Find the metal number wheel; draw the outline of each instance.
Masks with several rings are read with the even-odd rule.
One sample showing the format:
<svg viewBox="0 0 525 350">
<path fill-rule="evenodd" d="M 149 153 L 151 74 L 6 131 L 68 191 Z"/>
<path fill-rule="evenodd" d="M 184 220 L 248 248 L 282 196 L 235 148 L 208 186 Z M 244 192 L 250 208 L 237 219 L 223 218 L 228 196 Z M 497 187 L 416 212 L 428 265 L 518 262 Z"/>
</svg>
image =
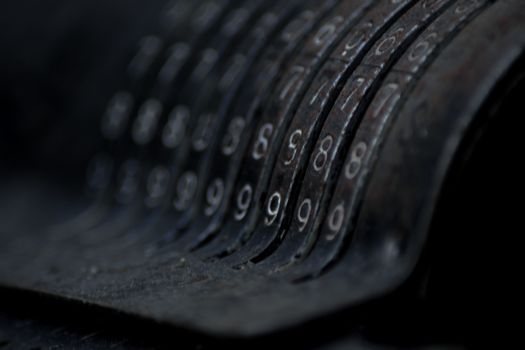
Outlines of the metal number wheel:
<svg viewBox="0 0 525 350">
<path fill-rule="evenodd" d="M 350 346 L 358 348 L 447 345 L 469 347 L 483 342 L 505 316 L 488 317 L 482 310 L 505 309 L 500 303 L 519 275 L 510 271 L 519 264 L 510 260 L 520 232 L 514 209 L 520 203 L 521 123 L 525 93 L 525 3 L 520 0 L 408 0 L 252 1 L 234 0 L 82 1 L 74 6 L 62 0 L 53 8 L 31 0 L 5 5 L 0 23 L 4 49 L 0 62 L 4 115 L 0 132 L 0 297 L 0 346 L 85 346 L 89 348 L 140 348 L 164 345 L 264 347 L 290 340 L 299 348 Z M 94 335 L 85 339 L 82 329 L 92 330 Z M 177 331 L 179 343 L 167 334 Z"/>
</svg>

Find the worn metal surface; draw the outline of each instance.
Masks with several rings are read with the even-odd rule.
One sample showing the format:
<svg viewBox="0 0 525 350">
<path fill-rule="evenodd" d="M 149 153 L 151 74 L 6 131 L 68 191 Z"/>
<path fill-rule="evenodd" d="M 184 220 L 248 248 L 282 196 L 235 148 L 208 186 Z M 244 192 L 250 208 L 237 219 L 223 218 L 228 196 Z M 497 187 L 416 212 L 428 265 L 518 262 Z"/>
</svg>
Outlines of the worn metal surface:
<svg viewBox="0 0 525 350">
<path fill-rule="evenodd" d="M 520 0 L 438 0 L 228 1 L 156 1 L 157 10 L 129 43 L 140 42 L 125 65 L 123 50 L 103 44 L 99 56 L 108 58 L 108 69 L 83 78 L 96 88 L 86 89 L 95 101 L 107 100 L 107 107 L 96 115 L 83 115 L 80 103 L 64 108 L 69 114 L 48 128 L 49 137 L 34 142 L 35 156 L 45 164 L 26 168 L 7 160 L 2 180 L 0 247 L 0 285 L 24 289 L 102 307 L 209 334 L 236 337 L 270 334 L 337 314 L 337 320 L 360 318 L 363 307 L 402 288 L 410 278 L 423 280 L 418 271 L 440 195 L 463 142 L 496 90 L 511 81 L 523 59 L 525 44 L 525 3 Z M 87 168 L 87 182 L 71 180 L 82 178 L 80 167 Z M 78 155 L 69 155 L 68 142 Z M 66 131 L 69 138 L 52 137 Z"/>
</svg>

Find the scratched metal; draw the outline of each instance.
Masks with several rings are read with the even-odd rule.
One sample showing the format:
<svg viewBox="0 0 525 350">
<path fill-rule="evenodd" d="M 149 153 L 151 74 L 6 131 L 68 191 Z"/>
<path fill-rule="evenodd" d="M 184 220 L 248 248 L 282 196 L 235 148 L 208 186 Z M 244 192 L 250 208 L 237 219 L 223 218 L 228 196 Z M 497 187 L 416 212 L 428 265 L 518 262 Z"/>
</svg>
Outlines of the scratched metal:
<svg viewBox="0 0 525 350">
<path fill-rule="evenodd" d="M 159 0 L 152 20 L 115 20 L 115 36 L 99 34 L 97 41 L 121 39 L 129 47 L 106 45 L 98 55 L 108 68 L 82 67 L 83 84 L 78 84 L 78 93 L 86 104 L 68 103 L 64 109 L 73 121 L 50 123 L 47 137 L 41 137 L 28 147 L 42 157 L 52 154 L 59 165 L 84 158 L 82 175 L 63 165 L 63 178 L 57 169 L 20 175 L 14 164 L 0 174 L 0 285 L 55 296 L 75 305 L 96 306 L 167 325 L 227 338 L 269 334 L 308 324 L 313 328 L 352 322 L 371 309 L 372 302 L 390 296 L 410 278 L 425 278 L 414 273 L 423 253 L 439 198 L 467 130 L 476 127 L 497 87 L 505 86 L 522 74 L 525 46 L 525 2 L 518 0 L 386 0 L 279 1 Z M 118 340 L 107 343 L 94 331 L 74 336 L 71 344 L 124 347 Z M 92 137 L 83 154 L 68 157 L 68 146 L 86 139 L 84 132 Z M 106 102 L 96 114 L 80 119 L 90 100 Z M 135 30 L 133 40 L 125 41 L 122 26 Z M 86 54 L 80 50 L 66 50 L 74 58 Z M 59 136 L 61 127 L 73 136 L 63 140 Z"/>
</svg>

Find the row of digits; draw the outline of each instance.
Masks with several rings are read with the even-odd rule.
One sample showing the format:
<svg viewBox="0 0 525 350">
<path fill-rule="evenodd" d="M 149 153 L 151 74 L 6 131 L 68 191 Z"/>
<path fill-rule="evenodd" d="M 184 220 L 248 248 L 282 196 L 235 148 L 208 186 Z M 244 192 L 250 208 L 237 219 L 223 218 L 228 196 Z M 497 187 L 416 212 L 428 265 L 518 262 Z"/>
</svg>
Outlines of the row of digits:
<svg viewBox="0 0 525 350">
<path fill-rule="evenodd" d="M 145 241 L 154 242 L 159 248 L 189 252 L 204 260 L 219 260 L 233 267 L 258 266 L 266 271 L 292 274 L 295 278 L 318 275 L 334 264 L 348 248 L 368 179 L 389 127 L 432 61 L 463 27 L 492 2 L 487 0 L 354 0 L 307 1 L 177 0 L 167 6 L 160 20 L 159 35 L 146 36 L 132 56 L 121 88 L 110 101 L 101 121 L 103 144 L 88 168 L 88 191 L 98 205 L 109 209 L 87 225 L 100 230 L 113 221 L 111 228 L 117 236 L 137 232 Z M 115 227 L 115 215 L 132 217 Z"/>
</svg>

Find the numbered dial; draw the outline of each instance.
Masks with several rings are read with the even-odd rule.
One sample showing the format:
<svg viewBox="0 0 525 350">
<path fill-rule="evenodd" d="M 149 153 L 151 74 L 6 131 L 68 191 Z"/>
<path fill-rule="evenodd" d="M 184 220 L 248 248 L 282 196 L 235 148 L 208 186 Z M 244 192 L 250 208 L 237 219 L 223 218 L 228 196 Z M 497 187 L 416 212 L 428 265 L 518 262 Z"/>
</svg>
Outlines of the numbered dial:
<svg viewBox="0 0 525 350">
<path fill-rule="evenodd" d="M 302 276 L 315 276 L 321 273 L 340 257 L 345 246 L 351 239 L 364 186 L 373 168 L 372 163 L 386 131 L 400 109 L 402 104 L 409 96 L 418 80 L 437 55 L 440 48 L 451 40 L 459 29 L 489 3 L 486 1 L 462 0 L 445 9 L 443 13 L 438 12 L 438 16 L 429 26 L 417 35 L 399 59 L 383 82 L 370 105 L 348 150 L 346 159 L 341 168 L 335 189 L 327 192 L 321 203 L 326 207 L 323 217 L 319 219 L 318 238 L 313 237 L 305 241 L 298 252 L 305 255 L 309 249 L 313 249 L 303 262 L 289 272 L 295 278 Z M 306 194 L 301 198 L 310 198 Z"/>
<path fill-rule="evenodd" d="M 337 133 L 325 134 L 318 140 L 319 132 L 322 128 L 326 117 L 332 108 L 333 102 L 340 91 L 340 87 L 353 69 L 363 58 L 366 52 L 370 50 L 375 41 L 373 36 L 355 56 L 355 60 L 347 61 L 330 57 L 316 77 L 289 128 L 287 134 L 288 144 L 281 148 L 280 154 L 275 166 L 269 188 L 269 193 L 278 193 L 283 199 L 283 204 L 279 211 L 280 221 L 277 225 L 271 224 L 266 226 L 273 226 L 273 240 L 270 242 L 271 233 L 267 232 L 258 236 L 268 238 L 267 245 L 273 244 L 277 251 L 275 255 L 282 259 L 282 254 L 294 256 L 297 249 L 290 243 L 296 240 L 294 236 L 303 234 L 305 230 L 310 228 L 311 222 L 316 219 L 319 203 L 311 198 L 301 198 L 296 204 L 295 199 L 301 184 L 301 177 L 305 167 L 311 167 L 315 173 L 321 173 L 328 163 L 333 151 L 342 139 L 336 139 Z M 391 19 L 406 9 L 408 2 L 382 2 L 368 11 L 361 19 L 360 23 L 356 23 L 346 35 L 344 39 L 352 38 L 357 34 L 356 28 L 367 28 L 380 32 L 390 25 Z M 357 90 L 363 87 L 366 80 L 357 78 L 355 86 Z M 286 217 L 292 220 L 292 228 L 288 231 L 288 225 L 284 225 L 282 220 Z M 376 28 L 367 25 L 372 22 L 378 23 Z M 348 49 L 348 43 L 343 40 L 341 45 Z M 347 136 L 344 130 L 340 130 L 343 138 Z M 333 125 L 334 128 L 341 128 L 342 125 Z M 376 18 L 381 18 L 383 22 L 378 22 Z M 351 101 L 345 102 L 348 108 Z M 346 115 L 347 119 L 351 119 L 351 115 Z M 276 258 L 271 257 L 266 263 Z M 351 82 L 356 78 L 352 75 Z M 368 81 L 374 81 L 371 76 Z M 318 189 L 311 194 L 319 192 Z M 280 243 L 284 238 L 284 244 Z"/>
<path fill-rule="evenodd" d="M 247 219 L 254 200 L 254 189 L 253 185 L 243 180 L 244 175 L 239 179 L 239 174 L 245 155 L 250 155 L 252 150 L 250 141 L 255 138 L 259 140 L 266 137 L 269 131 L 269 127 L 263 128 L 262 135 L 260 129 L 255 136 L 257 123 L 260 111 L 269 102 L 282 71 L 297 49 L 301 47 L 308 36 L 322 16 L 333 7 L 334 2 L 324 2 L 321 7 L 317 2 L 312 1 L 303 5 L 302 10 L 287 21 L 269 44 L 260 60 L 256 62 L 247 79 L 250 84 L 243 88 L 232 109 L 232 115 L 243 120 L 245 125 L 241 141 L 234 153 L 228 156 L 222 152 L 216 153 L 216 160 L 212 166 L 225 181 L 226 195 L 222 209 L 212 219 L 210 223 L 194 243 L 198 245 L 211 234 L 217 231 L 218 238 L 199 253 L 205 256 L 227 255 L 238 246 L 242 236 L 242 229 Z"/>
<path fill-rule="evenodd" d="M 368 108 L 378 114 L 389 107 L 398 96 L 398 85 L 394 83 L 388 84 L 383 88 L 378 89 L 384 77 L 389 71 L 399 53 L 407 45 L 445 8 L 450 1 L 423 1 L 411 7 L 395 7 L 392 16 L 398 9 L 402 15 L 375 41 L 349 79 L 346 91 L 336 105 L 337 111 L 329 116 L 317 142 L 317 146 L 312 155 L 310 167 L 307 171 L 292 218 L 292 222 L 283 243 L 275 255 L 273 264 L 285 266 L 299 260 L 308 253 L 315 241 L 320 220 L 324 217 L 325 204 L 323 197 L 323 190 L 331 187 L 330 180 L 340 171 L 336 161 L 346 149 L 349 142 L 353 142 L 348 161 L 343 170 L 349 177 L 355 177 L 363 167 L 363 162 L 370 147 L 368 140 L 360 139 L 356 140 L 348 136 L 361 131 L 362 111 Z M 375 98 L 369 105 L 370 98 Z"/>
</svg>

